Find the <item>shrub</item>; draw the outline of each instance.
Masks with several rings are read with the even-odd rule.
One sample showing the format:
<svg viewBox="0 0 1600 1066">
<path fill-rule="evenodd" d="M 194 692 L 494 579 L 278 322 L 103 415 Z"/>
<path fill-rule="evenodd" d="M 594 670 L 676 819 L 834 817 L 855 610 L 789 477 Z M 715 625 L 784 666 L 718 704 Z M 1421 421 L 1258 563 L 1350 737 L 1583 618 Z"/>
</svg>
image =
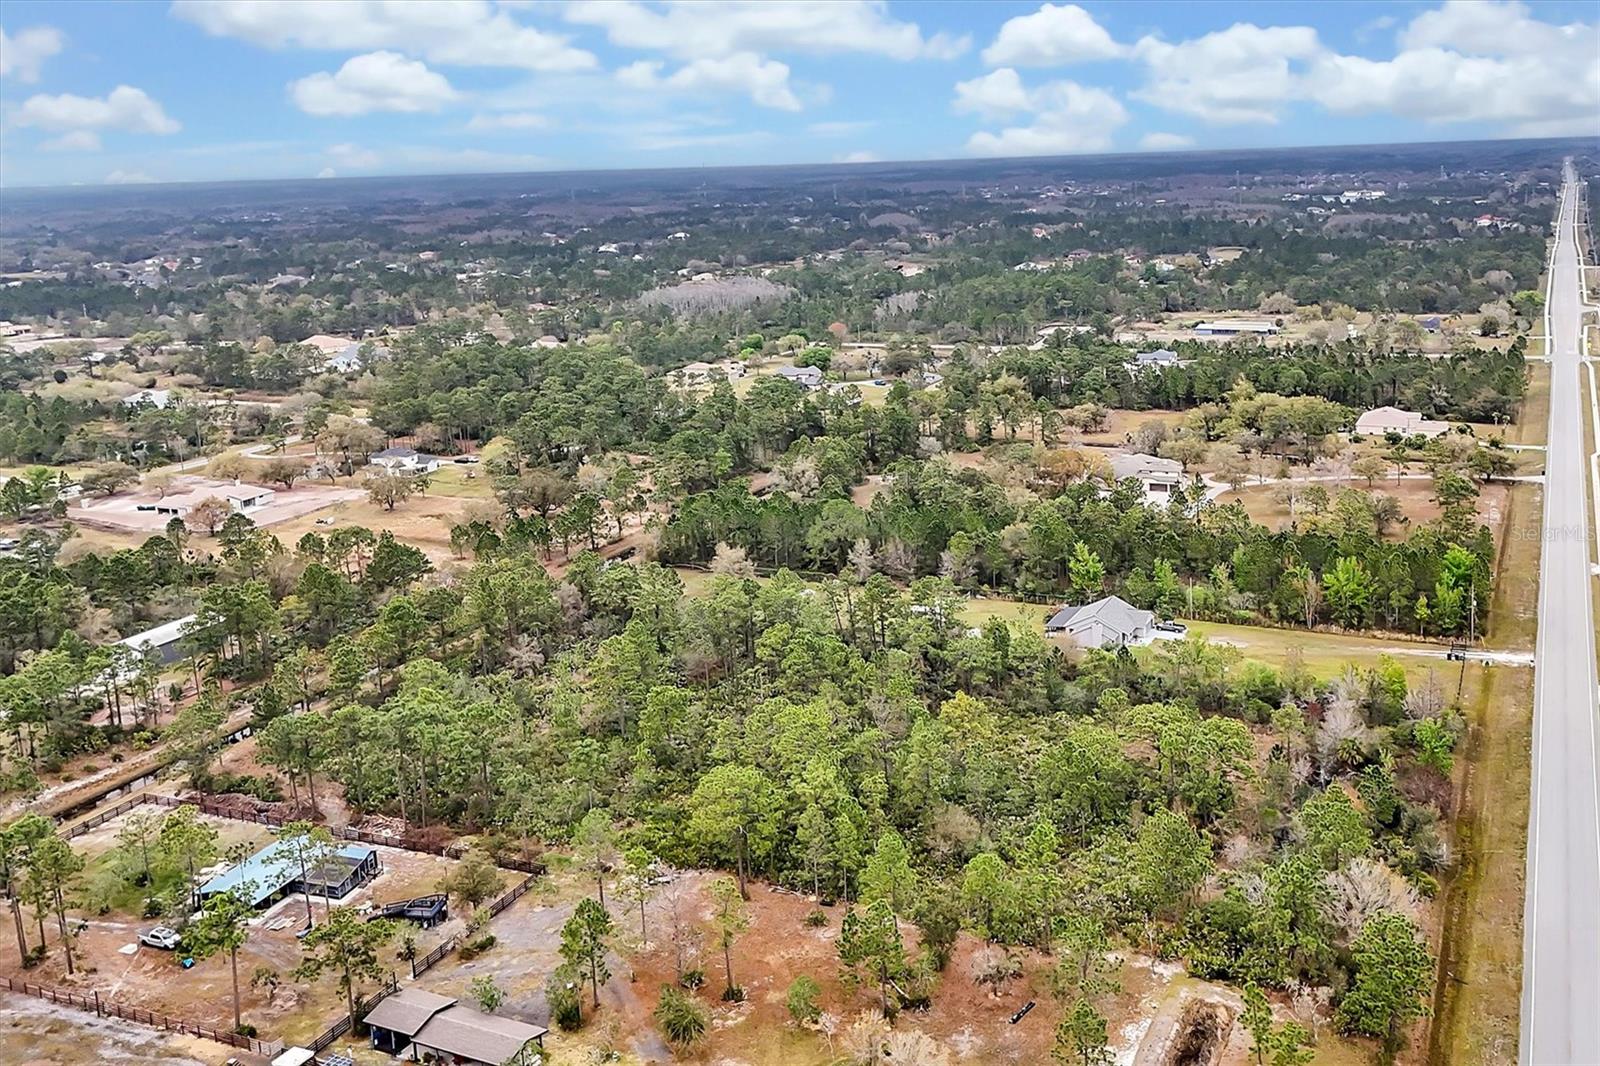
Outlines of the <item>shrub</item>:
<svg viewBox="0 0 1600 1066">
<path fill-rule="evenodd" d="M 582 1026 L 580 987 L 573 969 L 566 964 L 553 971 L 546 984 L 546 997 L 554 1024 L 563 1031 L 575 1031 Z"/>
<path fill-rule="evenodd" d="M 827 925 L 829 920 L 828 914 L 822 908 L 817 908 L 808 913 L 804 921 L 808 927 L 819 928 Z"/>
<path fill-rule="evenodd" d="M 807 975 L 800 975 L 790 984 L 786 997 L 786 1006 L 794 1022 L 801 1025 L 813 1023 L 820 1017 L 821 1011 L 816 1002 L 820 989 L 816 981 Z"/>
<path fill-rule="evenodd" d="M 495 946 L 497 942 L 496 937 L 492 934 L 486 934 L 464 944 L 459 951 L 459 955 L 462 960 L 469 960 L 477 957 Z"/>
<path fill-rule="evenodd" d="M 663 985 L 658 1003 L 653 1014 L 664 1038 L 675 1047 L 682 1048 L 691 1046 L 702 1038 L 708 1026 L 708 1016 L 704 1009 L 685 993 L 670 985 Z"/>
<path fill-rule="evenodd" d="M 692 990 L 702 987 L 705 982 L 705 974 L 703 969 L 696 968 L 685 971 L 678 981 L 682 987 Z"/>
</svg>

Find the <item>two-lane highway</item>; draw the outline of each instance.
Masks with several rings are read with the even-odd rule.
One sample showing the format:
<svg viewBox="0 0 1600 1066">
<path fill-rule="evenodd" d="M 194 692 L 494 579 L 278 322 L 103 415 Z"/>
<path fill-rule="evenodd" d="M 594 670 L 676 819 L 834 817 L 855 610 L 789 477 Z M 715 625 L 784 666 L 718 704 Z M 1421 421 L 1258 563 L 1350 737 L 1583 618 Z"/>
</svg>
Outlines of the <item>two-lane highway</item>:
<svg viewBox="0 0 1600 1066">
<path fill-rule="evenodd" d="M 1536 654 L 1532 789 L 1527 872 L 1520 1059 L 1524 1066 L 1600 1066 L 1600 755 L 1596 742 L 1600 698 L 1597 694 L 1595 636 L 1592 610 L 1583 395 L 1581 381 L 1583 293 L 1576 239 L 1577 181 L 1569 166 L 1563 192 L 1547 297 L 1547 344 L 1552 372 Z"/>
</svg>

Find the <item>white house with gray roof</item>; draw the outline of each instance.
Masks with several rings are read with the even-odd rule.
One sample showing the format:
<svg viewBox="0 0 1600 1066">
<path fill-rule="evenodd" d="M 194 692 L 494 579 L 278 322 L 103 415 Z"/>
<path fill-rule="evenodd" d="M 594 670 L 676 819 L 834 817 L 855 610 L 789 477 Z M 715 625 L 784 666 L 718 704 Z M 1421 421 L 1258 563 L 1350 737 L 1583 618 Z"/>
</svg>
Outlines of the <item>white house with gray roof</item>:
<svg viewBox="0 0 1600 1066">
<path fill-rule="evenodd" d="M 1167 504 L 1184 481 L 1182 464 L 1174 460 L 1142 453 L 1130 453 L 1124 452 L 1110 455 L 1110 463 L 1114 481 L 1119 483 L 1127 478 L 1140 481 L 1146 503 L 1160 506 Z"/>
<path fill-rule="evenodd" d="M 807 389 L 816 389 L 822 386 L 823 380 L 823 373 L 819 368 L 810 366 L 805 367 L 783 366 L 778 368 L 777 374 Z"/>
<path fill-rule="evenodd" d="M 1146 643 L 1151 637 L 1155 620 L 1153 612 L 1136 608 L 1118 596 L 1112 595 L 1085 605 L 1063 607 L 1047 620 L 1045 630 L 1047 636 L 1063 636 L 1082 648 L 1112 648 Z"/>
<path fill-rule="evenodd" d="M 1137 369 L 1158 369 L 1181 366 L 1185 363 L 1175 351 L 1165 348 L 1159 348 L 1155 350 L 1136 352 L 1129 362 L 1130 367 Z"/>
</svg>

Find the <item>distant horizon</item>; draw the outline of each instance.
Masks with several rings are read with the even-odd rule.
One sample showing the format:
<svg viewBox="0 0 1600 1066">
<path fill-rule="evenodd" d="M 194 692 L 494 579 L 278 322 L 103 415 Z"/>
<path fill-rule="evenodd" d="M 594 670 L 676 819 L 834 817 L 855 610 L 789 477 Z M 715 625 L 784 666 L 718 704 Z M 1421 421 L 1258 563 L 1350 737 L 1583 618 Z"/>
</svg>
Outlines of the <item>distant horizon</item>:
<svg viewBox="0 0 1600 1066">
<path fill-rule="evenodd" d="M 137 193 L 188 186 L 319 185 L 392 182 L 454 178 L 505 178 L 576 175 L 681 174 L 794 169 L 872 172 L 907 166 L 1001 168 L 1011 165 L 1088 163 L 1092 161 L 1184 158 L 1236 155 L 1270 156 L 1277 153 L 1511 144 L 1593 143 L 1600 150 L 1600 134 L 1544 137 L 1487 137 L 1203 148 L 1191 147 L 1168 150 L 1133 150 L 1059 154 L 977 157 L 964 156 L 848 161 L 799 162 L 795 161 L 713 164 L 554 167 L 528 170 L 438 171 L 304 177 L 253 177 L 117 183 L 78 183 L 0 186 L 0 192 L 35 194 L 68 191 L 90 191 L 100 194 Z"/>
</svg>

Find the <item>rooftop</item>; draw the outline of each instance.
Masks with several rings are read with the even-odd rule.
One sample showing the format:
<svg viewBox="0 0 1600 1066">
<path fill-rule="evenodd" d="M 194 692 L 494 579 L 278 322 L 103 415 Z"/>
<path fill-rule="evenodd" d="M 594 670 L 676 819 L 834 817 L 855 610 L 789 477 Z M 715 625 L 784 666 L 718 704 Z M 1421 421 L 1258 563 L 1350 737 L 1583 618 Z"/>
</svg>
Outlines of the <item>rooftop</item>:
<svg viewBox="0 0 1600 1066">
<path fill-rule="evenodd" d="M 508 1018 L 486 1015 L 462 1006 L 452 1006 L 435 1013 L 414 1037 L 414 1043 L 475 1062 L 499 1065 L 515 1057 L 529 1042 L 542 1038 L 549 1030 Z"/>
<path fill-rule="evenodd" d="M 411 1037 L 415 1036 L 434 1015 L 456 1003 L 456 999 L 416 988 L 405 988 L 383 999 L 364 1019 L 366 1025 L 379 1027 Z"/>
<path fill-rule="evenodd" d="M 235 890 L 241 891 L 252 905 L 260 905 L 289 884 L 299 879 L 300 871 L 283 843 L 279 840 L 264 847 L 229 870 L 210 879 L 199 890 L 203 897 Z M 323 883 L 336 883 L 343 880 L 346 870 L 365 861 L 375 851 L 371 847 L 355 844 L 345 844 L 337 848 L 330 860 L 308 874 L 313 881 Z"/>
<path fill-rule="evenodd" d="M 1095 621 L 1118 633 L 1130 634 L 1151 623 L 1154 617 L 1153 612 L 1138 609 L 1118 596 L 1111 595 L 1085 605 L 1065 606 L 1046 622 L 1047 629 L 1065 628 L 1069 626 L 1079 626 Z"/>
<path fill-rule="evenodd" d="M 125 638 L 116 643 L 140 651 L 150 647 L 159 647 L 173 642 L 181 637 L 183 628 L 197 617 L 193 613 Z"/>
</svg>

